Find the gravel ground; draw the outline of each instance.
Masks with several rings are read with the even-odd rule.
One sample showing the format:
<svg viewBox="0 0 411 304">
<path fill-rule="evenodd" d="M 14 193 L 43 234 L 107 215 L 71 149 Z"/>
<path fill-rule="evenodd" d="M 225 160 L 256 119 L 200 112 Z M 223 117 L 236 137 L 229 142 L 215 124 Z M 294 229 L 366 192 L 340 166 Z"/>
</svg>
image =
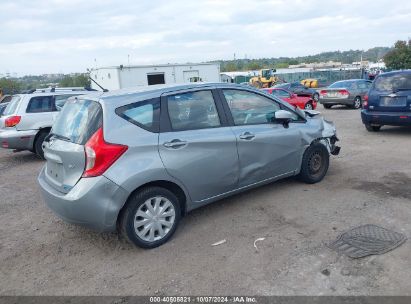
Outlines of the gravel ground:
<svg viewBox="0 0 411 304">
<path fill-rule="evenodd" d="M 161 247 L 151 250 L 135 249 L 116 234 L 99 234 L 81 227 L 66 224 L 47 209 L 41 198 L 36 179 L 43 162 L 29 152 L 14 153 L 7 150 L 0 150 L 0 295 L 235 295 L 411 295 L 411 242 L 407 242 L 400 247 L 386 254 L 354 260 L 331 251 L 325 245 L 347 229 L 364 224 L 376 224 L 411 236 L 411 166 L 410 162 L 411 128 L 386 127 L 379 133 L 368 133 L 362 125 L 358 111 L 342 108 L 321 110 L 326 117 L 336 123 L 342 149 L 341 154 L 332 158 L 329 172 L 323 182 L 313 185 L 306 185 L 292 179 L 288 179 L 247 192 L 196 210 L 185 217 L 172 240 Z M 210 245 L 225 238 L 227 242 L 216 247 Z M 252 246 L 256 238 L 266 238 L 257 243 L 258 251 Z"/>
</svg>

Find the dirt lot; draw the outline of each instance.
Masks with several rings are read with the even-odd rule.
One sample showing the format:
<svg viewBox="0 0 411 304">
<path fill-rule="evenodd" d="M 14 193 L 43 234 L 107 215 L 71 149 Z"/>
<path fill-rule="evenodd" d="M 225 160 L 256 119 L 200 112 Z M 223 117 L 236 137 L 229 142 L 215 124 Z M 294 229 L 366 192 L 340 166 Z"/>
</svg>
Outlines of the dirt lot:
<svg viewBox="0 0 411 304">
<path fill-rule="evenodd" d="M 341 256 L 324 245 L 346 229 L 363 224 L 375 224 L 404 233 L 407 237 L 411 237 L 411 129 L 386 127 L 379 133 L 367 133 L 361 123 L 358 111 L 343 108 L 327 110 L 321 109 L 325 116 L 336 123 L 342 147 L 342 153 L 331 160 L 330 170 L 324 181 L 315 185 L 306 185 L 292 179 L 282 181 L 218 202 L 195 211 L 185 217 L 172 240 L 162 247 L 152 250 L 142 250 L 129 245 L 116 234 L 98 234 L 83 228 L 64 223 L 47 209 L 42 200 L 37 186 L 36 177 L 43 163 L 30 153 L 14 153 L 6 150 L 0 150 L 0 294 L 5 295 L 196 295 L 304 295 L 411 295 L 411 241 L 384 255 L 355 260 Z M 226 238 L 227 243 L 214 247 L 210 244 Z M 258 243 L 258 252 L 253 246 L 254 240 L 262 237 L 266 239 Z"/>
</svg>

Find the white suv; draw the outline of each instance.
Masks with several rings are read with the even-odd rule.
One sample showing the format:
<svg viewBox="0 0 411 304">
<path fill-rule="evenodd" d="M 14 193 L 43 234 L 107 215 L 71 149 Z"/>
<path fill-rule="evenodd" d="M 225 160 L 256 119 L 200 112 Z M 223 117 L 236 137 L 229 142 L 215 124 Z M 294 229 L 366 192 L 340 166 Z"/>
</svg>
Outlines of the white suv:
<svg viewBox="0 0 411 304">
<path fill-rule="evenodd" d="M 28 150 L 35 153 L 43 159 L 43 150 L 42 145 L 44 140 L 49 133 L 52 125 L 59 112 L 69 97 L 78 95 L 87 94 L 88 90 L 80 88 L 68 88 L 66 89 L 48 89 L 36 90 L 29 94 L 20 94 L 14 95 L 12 100 L 7 106 L 0 118 L 0 142 L 2 148 L 11 149 L 18 151 Z"/>
</svg>

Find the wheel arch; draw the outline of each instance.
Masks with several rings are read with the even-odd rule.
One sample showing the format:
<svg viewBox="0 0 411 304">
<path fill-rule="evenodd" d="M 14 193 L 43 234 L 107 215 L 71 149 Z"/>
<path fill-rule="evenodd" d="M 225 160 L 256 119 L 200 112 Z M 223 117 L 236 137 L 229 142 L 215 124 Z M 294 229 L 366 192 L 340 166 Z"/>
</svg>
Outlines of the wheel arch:
<svg viewBox="0 0 411 304">
<path fill-rule="evenodd" d="M 51 127 L 40 127 L 32 143 L 32 148 L 33 152 L 35 149 L 35 145 L 37 140 L 39 136 L 42 132 L 47 132 L 49 133 L 51 129 Z"/>
<path fill-rule="evenodd" d="M 164 188 L 170 191 L 175 195 L 176 195 L 179 201 L 181 210 L 181 216 L 184 216 L 187 212 L 187 206 L 188 196 L 181 186 L 173 182 L 166 180 L 157 180 L 148 182 L 139 186 L 132 191 L 131 191 L 126 200 L 124 204 L 120 210 L 117 216 L 117 225 L 121 217 L 122 212 L 127 206 L 129 202 L 131 196 L 140 191 L 146 188 L 151 187 L 159 187 Z"/>
</svg>

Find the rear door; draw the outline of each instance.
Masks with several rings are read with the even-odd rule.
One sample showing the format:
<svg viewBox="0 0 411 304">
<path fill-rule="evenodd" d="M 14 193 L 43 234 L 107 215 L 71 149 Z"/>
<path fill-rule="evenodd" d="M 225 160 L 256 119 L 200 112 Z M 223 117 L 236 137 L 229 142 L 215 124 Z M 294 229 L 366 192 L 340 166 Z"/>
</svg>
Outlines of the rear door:
<svg viewBox="0 0 411 304">
<path fill-rule="evenodd" d="M 218 97 L 213 89 L 201 89 L 203 90 L 185 91 L 177 94 L 175 93 L 162 96 L 161 127 L 159 138 L 159 148 L 160 156 L 168 173 L 185 185 L 188 190 L 193 201 L 198 202 L 231 191 L 237 187 L 238 177 L 238 156 L 235 136 L 228 125 Z"/>
<path fill-rule="evenodd" d="M 383 74 L 377 77 L 369 93 L 369 110 L 373 111 L 392 112 L 411 112 L 411 73 L 397 73 L 395 74 Z"/>
<path fill-rule="evenodd" d="M 47 162 L 45 169 L 46 181 L 57 190 L 63 193 L 68 193 L 81 177 L 84 171 L 86 163 L 84 146 L 90 138 L 102 125 L 102 110 L 100 104 L 94 101 L 79 99 L 74 99 L 68 101 L 54 124 L 50 134 L 46 139 L 44 145 L 44 156 Z"/>
<path fill-rule="evenodd" d="M 226 102 L 226 112 L 230 112 L 233 126 L 232 129 L 236 137 L 237 142 L 240 167 L 240 177 L 239 186 L 241 187 L 250 185 L 258 182 L 288 174 L 293 174 L 298 167 L 300 163 L 301 152 L 303 147 L 298 122 L 304 123 L 305 121 L 296 114 L 294 118 L 295 123 L 290 123 L 288 129 L 279 124 L 274 124 L 271 120 L 277 111 L 286 107 L 271 99 L 257 93 L 244 90 L 234 89 L 223 89 L 222 92 Z"/>
<path fill-rule="evenodd" d="M 31 130 L 46 126 L 51 126 L 53 121 L 52 113 L 54 110 L 54 96 L 50 95 L 43 95 L 41 96 L 35 96 L 31 97 L 23 114 L 20 122 L 17 126 L 17 130 Z"/>
</svg>

